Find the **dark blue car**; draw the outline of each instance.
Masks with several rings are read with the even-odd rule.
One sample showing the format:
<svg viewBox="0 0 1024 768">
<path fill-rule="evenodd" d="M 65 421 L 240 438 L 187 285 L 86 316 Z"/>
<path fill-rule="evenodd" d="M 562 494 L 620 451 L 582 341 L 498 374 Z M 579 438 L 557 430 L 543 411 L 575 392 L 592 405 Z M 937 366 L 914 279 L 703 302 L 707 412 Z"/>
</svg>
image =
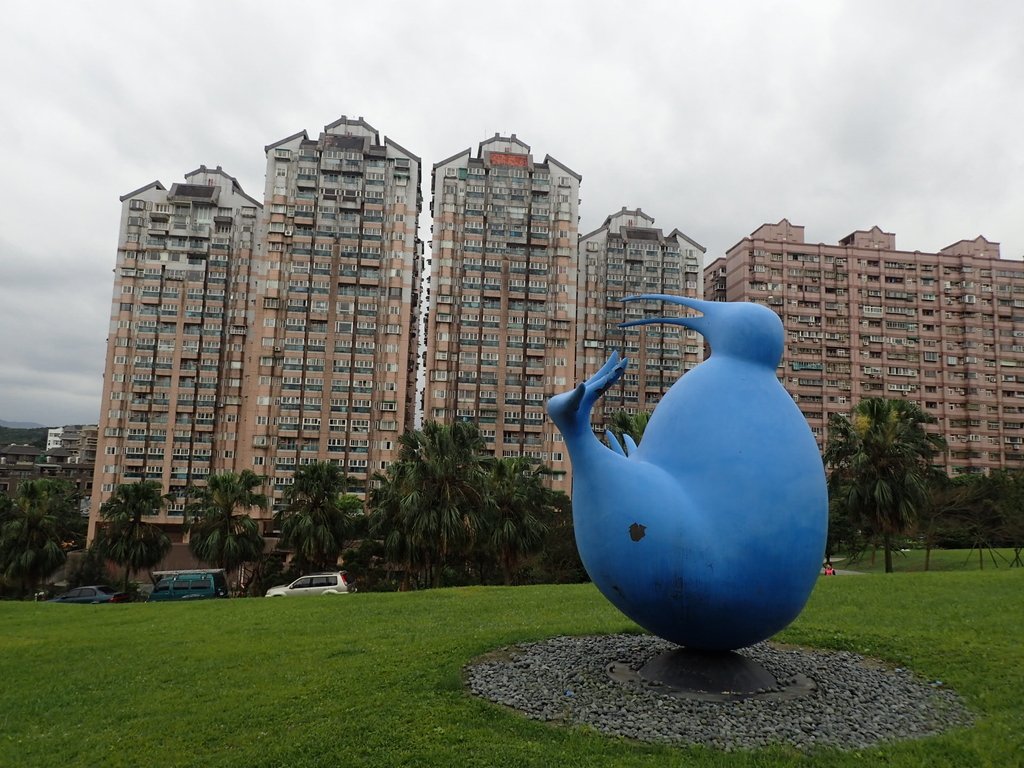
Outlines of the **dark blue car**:
<svg viewBox="0 0 1024 768">
<path fill-rule="evenodd" d="M 125 603 L 130 601 L 130 596 L 124 592 L 119 592 L 106 585 L 95 585 L 75 588 L 48 601 L 59 603 L 84 603 L 88 604 L 107 603 Z"/>
</svg>

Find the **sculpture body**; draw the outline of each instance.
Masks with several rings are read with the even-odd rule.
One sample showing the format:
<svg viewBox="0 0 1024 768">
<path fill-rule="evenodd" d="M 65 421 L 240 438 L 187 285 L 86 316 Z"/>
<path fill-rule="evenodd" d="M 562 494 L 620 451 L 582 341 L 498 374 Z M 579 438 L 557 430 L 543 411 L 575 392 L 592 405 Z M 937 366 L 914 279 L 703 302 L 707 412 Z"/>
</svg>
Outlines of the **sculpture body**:
<svg viewBox="0 0 1024 768">
<path fill-rule="evenodd" d="M 604 446 L 592 433 L 588 416 L 598 397 L 621 376 L 627 362 L 614 353 L 603 369 L 573 391 L 551 398 L 547 410 L 565 438 L 574 470 L 573 501 L 575 534 L 583 564 L 600 591 L 625 614 L 651 632 L 680 645 L 707 650 L 732 650 L 766 639 L 788 625 L 802 609 L 814 585 L 823 556 L 827 525 L 827 490 L 821 457 L 806 420 L 775 376 L 784 341 L 782 323 L 772 311 L 757 304 L 709 302 L 657 294 L 626 299 L 662 299 L 700 310 L 702 317 L 643 320 L 625 324 L 674 323 L 699 331 L 713 348 L 710 357 L 678 380 L 658 404 L 638 446 L 627 440 L 628 454 Z"/>
</svg>

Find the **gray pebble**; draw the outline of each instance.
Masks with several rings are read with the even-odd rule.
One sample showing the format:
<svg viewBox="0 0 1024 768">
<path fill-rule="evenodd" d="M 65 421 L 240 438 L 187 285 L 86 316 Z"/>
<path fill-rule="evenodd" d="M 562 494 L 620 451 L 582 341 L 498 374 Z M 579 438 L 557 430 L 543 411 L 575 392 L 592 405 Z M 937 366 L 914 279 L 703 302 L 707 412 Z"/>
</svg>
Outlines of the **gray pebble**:
<svg viewBox="0 0 1024 768">
<path fill-rule="evenodd" d="M 589 637 L 559 637 L 511 649 L 507 660 L 482 660 L 465 668 L 467 687 L 473 694 L 517 710 L 534 719 L 589 726 L 603 733 L 649 742 L 699 744 L 727 750 L 760 748 L 772 744 L 787 744 L 809 750 L 818 747 L 861 749 L 883 742 L 927 737 L 973 724 L 973 718 L 954 691 L 935 682 L 918 680 L 905 668 L 889 669 L 877 661 L 868 663 L 858 654 L 787 648 L 761 643 L 739 651 L 767 668 L 781 682 L 803 673 L 814 680 L 818 689 L 803 698 L 782 700 L 750 699 L 742 701 L 710 702 L 676 697 L 650 686 L 612 681 L 607 672 L 609 664 L 622 663 L 637 671 L 650 659 L 675 646 L 649 635 L 613 635 Z"/>
</svg>

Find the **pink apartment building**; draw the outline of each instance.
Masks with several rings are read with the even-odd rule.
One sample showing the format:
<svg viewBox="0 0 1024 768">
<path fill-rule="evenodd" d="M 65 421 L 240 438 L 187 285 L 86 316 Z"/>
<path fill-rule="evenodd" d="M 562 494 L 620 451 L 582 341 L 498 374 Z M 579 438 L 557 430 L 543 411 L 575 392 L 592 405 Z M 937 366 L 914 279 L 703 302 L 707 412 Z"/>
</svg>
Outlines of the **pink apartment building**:
<svg viewBox="0 0 1024 768">
<path fill-rule="evenodd" d="M 705 270 L 705 297 L 716 300 L 747 300 L 767 304 L 781 316 L 786 330 L 786 347 L 778 376 L 803 412 L 820 444 L 824 445 L 829 414 L 847 412 L 864 397 L 901 397 L 913 400 L 937 420 L 934 429 L 945 437 L 950 448 L 944 462 L 950 474 L 983 473 L 995 468 L 1020 468 L 1024 457 L 1024 262 L 1000 259 L 998 244 L 980 237 L 955 243 L 935 253 L 897 250 L 894 235 L 876 227 L 848 235 L 837 244 L 805 243 L 804 228 L 785 221 L 763 225 L 735 245 Z"/>
</svg>

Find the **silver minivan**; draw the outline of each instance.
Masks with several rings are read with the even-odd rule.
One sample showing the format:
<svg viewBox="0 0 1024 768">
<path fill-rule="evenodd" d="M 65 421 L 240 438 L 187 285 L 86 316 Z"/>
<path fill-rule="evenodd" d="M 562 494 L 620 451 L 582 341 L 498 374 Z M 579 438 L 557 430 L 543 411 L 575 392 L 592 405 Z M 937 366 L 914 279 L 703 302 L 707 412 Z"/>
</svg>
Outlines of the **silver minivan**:
<svg viewBox="0 0 1024 768">
<path fill-rule="evenodd" d="M 297 579 L 290 584 L 273 587 L 266 592 L 266 597 L 345 594 L 356 590 L 349 585 L 346 571 L 305 575 Z"/>
</svg>

